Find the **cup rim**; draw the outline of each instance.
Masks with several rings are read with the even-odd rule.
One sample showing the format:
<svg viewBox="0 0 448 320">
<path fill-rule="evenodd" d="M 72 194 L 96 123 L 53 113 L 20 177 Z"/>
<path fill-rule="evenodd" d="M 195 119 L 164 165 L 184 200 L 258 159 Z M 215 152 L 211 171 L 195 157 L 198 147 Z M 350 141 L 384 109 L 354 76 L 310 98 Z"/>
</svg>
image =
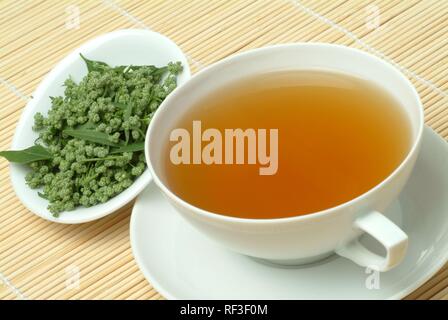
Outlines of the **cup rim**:
<svg viewBox="0 0 448 320">
<path fill-rule="evenodd" d="M 198 215 L 204 217 L 227 222 L 231 222 L 247 224 L 260 224 L 283 223 L 295 222 L 305 220 L 317 219 L 323 216 L 334 213 L 339 210 L 349 207 L 355 203 L 361 201 L 380 189 L 389 182 L 400 172 L 401 172 L 412 157 L 418 150 L 422 138 L 424 126 L 424 110 L 418 93 L 415 87 L 405 75 L 393 64 L 365 51 L 343 45 L 319 42 L 299 42 L 295 43 L 287 43 L 274 45 L 253 49 L 232 55 L 210 65 L 205 67 L 197 73 L 192 76 L 187 82 L 172 92 L 161 104 L 155 113 L 148 128 L 146 133 L 144 150 L 145 154 L 146 162 L 155 183 L 170 199 Z M 369 59 L 381 64 L 392 72 L 395 73 L 410 90 L 414 99 L 419 107 L 418 131 L 413 143 L 406 156 L 396 168 L 384 179 L 372 188 L 358 196 L 350 200 L 335 206 L 322 210 L 302 215 L 287 217 L 263 219 L 243 218 L 226 215 L 205 210 L 187 202 L 170 190 L 160 179 L 153 167 L 149 150 L 149 142 L 156 123 L 161 116 L 167 109 L 167 105 L 177 96 L 182 94 L 184 90 L 187 90 L 189 85 L 209 73 L 215 68 L 222 65 L 230 63 L 243 57 L 262 53 L 273 50 L 279 50 L 294 47 L 313 47 L 320 50 L 330 47 L 352 52 L 359 55 L 362 55 Z"/>
</svg>

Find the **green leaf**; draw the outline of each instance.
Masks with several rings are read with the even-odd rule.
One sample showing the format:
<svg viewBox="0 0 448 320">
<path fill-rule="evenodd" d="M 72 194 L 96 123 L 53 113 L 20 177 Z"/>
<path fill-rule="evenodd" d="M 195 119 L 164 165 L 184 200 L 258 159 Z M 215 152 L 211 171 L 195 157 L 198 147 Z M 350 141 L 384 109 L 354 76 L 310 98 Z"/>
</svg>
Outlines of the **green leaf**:
<svg viewBox="0 0 448 320">
<path fill-rule="evenodd" d="M 126 111 L 127 105 L 119 102 L 118 102 L 113 102 L 114 105 L 120 109 L 124 111 L 125 109 Z"/>
<path fill-rule="evenodd" d="M 144 66 L 123 65 L 120 66 L 114 67 L 113 70 L 119 73 L 126 73 L 130 71 L 136 70 Z"/>
<path fill-rule="evenodd" d="M 52 155 L 47 149 L 40 145 L 36 145 L 26 149 L 14 151 L 0 151 L 0 155 L 8 160 L 8 161 L 16 163 L 24 164 L 36 161 L 43 160 L 47 160 L 52 159 Z"/>
<path fill-rule="evenodd" d="M 76 128 L 77 130 L 82 129 L 95 129 L 96 127 L 96 125 L 89 121 L 88 121 L 83 124 L 77 126 Z"/>
<path fill-rule="evenodd" d="M 116 67 L 115 67 L 112 69 L 118 73 L 126 73 L 129 68 L 129 66 L 118 66 Z"/>
<path fill-rule="evenodd" d="M 38 196 L 44 199 L 48 200 L 48 197 L 44 194 L 40 192 L 38 192 Z"/>
<path fill-rule="evenodd" d="M 164 66 L 166 67 L 156 68 L 152 73 L 153 78 L 155 82 L 159 82 L 161 79 L 164 73 L 166 73 L 168 71 L 168 67 Z"/>
<path fill-rule="evenodd" d="M 64 129 L 63 133 L 72 137 L 104 145 L 118 147 L 121 145 L 109 141 L 109 135 L 103 132 L 98 131 L 89 129 Z"/>
<path fill-rule="evenodd" d="M 85 58 L 80 52 L 81 59 L 82 58 L 86 64 L 88 71 L 88 72 L 97 71 L 103 71 L 108 68 L 110 68 L 109 65 L 104 62 L 100 61 L 96 61 Z"/>
<path fill-rule="evenodd" d="M 144 141 L 140 141 L 142 142 L 137 142 L 130 144 L 117 148 L 111 149 L 113 150 L 109 153 L 112 154 L 127 152 L 133 152 L 140 151 L 144 150 Z"/>
</svg>

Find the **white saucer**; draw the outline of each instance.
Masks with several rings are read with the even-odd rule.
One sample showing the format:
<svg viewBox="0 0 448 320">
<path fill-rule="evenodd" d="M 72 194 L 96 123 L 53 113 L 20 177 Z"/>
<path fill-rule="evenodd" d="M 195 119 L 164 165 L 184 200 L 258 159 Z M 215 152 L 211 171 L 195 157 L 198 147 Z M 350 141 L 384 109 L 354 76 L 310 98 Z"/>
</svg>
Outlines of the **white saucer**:
<svg viewBox="0 0 448 320">
<path fill-rule="evenodd" d="M 410 181 L 398 200 L 390 206 L 388 216 L 408 234 L 410 241 L 408 252 L 403 263 L 391 271 L 379 275 L 379 289 L 367 288 L 366 283 L 378 283 L 369 271 L 343 258 L 334 256 L 314 264 L 298 267 L 282 267 L 260 263 L 251 258 L 234 253 L 218 245 L 199 233 L 183 220 L 167 202 L 153 184 L 146 188 L 136 201 L 132 214 L 130 229 L 131 243 L 134 256 L 146 279 L 165 297 L 171 299 L 398 299 L 404 297 L 420 286 L 439 270 L 448 261 L 448 144 L 430 129 L 426 127 L 421 153 Z"/>
</svg>

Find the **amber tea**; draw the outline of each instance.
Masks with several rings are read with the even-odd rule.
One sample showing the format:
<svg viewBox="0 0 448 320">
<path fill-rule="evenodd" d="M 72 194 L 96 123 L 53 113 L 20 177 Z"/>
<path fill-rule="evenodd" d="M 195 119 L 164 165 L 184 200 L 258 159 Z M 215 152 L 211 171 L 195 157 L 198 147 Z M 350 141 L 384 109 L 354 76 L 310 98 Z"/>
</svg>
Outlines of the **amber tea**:
<svg viewBox="0 0 448 320">
<path fill-rule="evenodd" d="M 384 180 L 404 159 L 411 145 L 411 134 L 409 120 L 399 104 L 389 93 L 368 81 L 344 74 L 321 71 L 290 71 L 262 74 L 240 80 L 213 92 L 199 101 L 175 126 L 189 132 L 192 138 L 182 143 L 192 149 L 179 148 L 180 143 L 172 139 L 167 143 L 164 171 L 167 186 L 179 197 L 193 205 L 211 212 L 240 218 L 263 219 L 281 218 L 309 214 L 333 207 L 358 197 Z M 226 132 L 232 129 L 251 134 L 242 135 L 243 140 L 234 143 L 229 150 Z M 201 152 L 208 149 L 214 161 L 202 161 Z M 181 158 L 177 163 L 172 161 L 170 155 L 174 149 Z M 210 142 L 219 138 L 219 142 L 211 152 Z M 244 153 L 238 155 L 237 148 L 243 141 Z M 215 134 L 206 136 L 207 129 Z M 237 139 L 237 134 L 229 137 Z"/>
</svg>

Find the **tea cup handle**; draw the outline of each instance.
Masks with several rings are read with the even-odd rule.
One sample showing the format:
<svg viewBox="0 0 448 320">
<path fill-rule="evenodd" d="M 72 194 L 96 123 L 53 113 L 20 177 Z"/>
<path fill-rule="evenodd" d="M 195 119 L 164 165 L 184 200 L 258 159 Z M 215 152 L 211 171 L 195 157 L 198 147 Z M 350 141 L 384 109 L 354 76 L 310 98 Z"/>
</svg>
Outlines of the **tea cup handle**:
<svg viewBox="0 0 448 320">
<path fill-rule="evenodd" d="M 354 228 L 365 232 L 374 238 L 386 248 L 386 257 L 379 256 L 368 249 L 356 239 L 350 242 L 345 244 L 336 250 L 336 254 L 349 259 L 361 266 L 368 267 L 373 270 L 382 271 L 387 271 L 398 265 L 403 259 L 406 253 L 408 242 L 408 236 L 397 226 L 381 213 L 376 211 L 371 212 L 359 217 L 354 222 Z"/>
</svg>

